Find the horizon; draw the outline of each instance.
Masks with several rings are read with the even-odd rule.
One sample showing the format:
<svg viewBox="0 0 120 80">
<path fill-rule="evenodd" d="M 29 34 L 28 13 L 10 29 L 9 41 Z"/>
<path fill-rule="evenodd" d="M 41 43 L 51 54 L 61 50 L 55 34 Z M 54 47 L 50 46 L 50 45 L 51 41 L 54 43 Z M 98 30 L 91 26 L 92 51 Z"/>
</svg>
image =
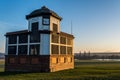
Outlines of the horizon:
<svg viewBox="0 0 120 80">
<path fill-rule="evenodd" d="M 71 33 L 71 25 L 72 27 L 72 32 L 75 37 L 74 44 L 74 53 L 82 52 L 86 51 L 87 52 L 120 52 L 120 36 L 119 38 L 120 30 L 119 32 L 120 28 L 120 0 L 75 0 L 77 1 L 69 0 L 65 0 L 67 1 L 61 0 L 58 1 L 54 0 L 49 1 L 43 0 L 35 0 L 37 1 L 31 0 L 32 1 L 26 0 L 25 1 L 23 0 L 18 1 L 12 0 L 14 1 L 6 0 L 1 0 L 0 2 L 1 8 L 0 6 L 1 11 L 0 20 L 0 25 L 1 29 L 0 34 L 0 52 L 4 53 L 5 52 L 4 47 L 5 49 L 5 36 L 4 36 L 6 32 L 9 32 L 23 30 L 28 28 L 27 20 L 25 18 L 26 15 L 30 13 L 34 10 L 40 8 L 45 5 L 47 7 L 55 12 L 64 19 L 61 22 L 61 31 L 68 33 Z M 72 26 L 71 24 L 72 21 Z"/>
</svg>

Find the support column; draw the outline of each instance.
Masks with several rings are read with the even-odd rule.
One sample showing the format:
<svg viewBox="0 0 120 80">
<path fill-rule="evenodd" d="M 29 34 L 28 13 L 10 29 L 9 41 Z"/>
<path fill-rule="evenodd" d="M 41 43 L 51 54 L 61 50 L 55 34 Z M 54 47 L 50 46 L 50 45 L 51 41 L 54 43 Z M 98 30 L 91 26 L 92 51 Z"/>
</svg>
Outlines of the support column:
<svg viewBox="0 0 120 80">
<path fill-rule="evenodd" d="M 74 55 L 74 48 L 73 50 L 74 46 L 73 44 L 74 44 L 73 39 L 72 38 L 72 55 Z"/>
<path fill-rule="evenodd" d="M 68 54 L 67 51 L 67 36 L 66 39 L 66 56 Z"/>
<path fill-rule="evenodd" d="M 59 43 L 58 41 L 59 47 L 59 56 L 61 54 L 60 51 L 60 34 L 59 36 Z"/>
<path fill-rule="evenodd" d="M 8 39 L 10 38 L 6 37 L 6 41 L 5 50 L 5 55 L 8 55 Z"/>
<path fill-rule="evenodd" d="M 19 40 L 19 36 L 17 36 L 17 46 L 16 51 L 16 55 L 18 55 L 18 48 Z"/>
<path fill-rule="evenodd" d="M 28 33 L 28 46 L 27 51 L 27 55 L 29 55 L 29 51 L 30 45 L 30 35 Z"/>
<path fill-rule="evenodd" d="M 41 51 L 40 53 L 41 49 L 41 45 L 40 43 L 39 45 L 39 55 L 41 55 Z M 40 42 L 41 44 L 41 35 L 39 33 L 40 38 Z"/>
</svg>

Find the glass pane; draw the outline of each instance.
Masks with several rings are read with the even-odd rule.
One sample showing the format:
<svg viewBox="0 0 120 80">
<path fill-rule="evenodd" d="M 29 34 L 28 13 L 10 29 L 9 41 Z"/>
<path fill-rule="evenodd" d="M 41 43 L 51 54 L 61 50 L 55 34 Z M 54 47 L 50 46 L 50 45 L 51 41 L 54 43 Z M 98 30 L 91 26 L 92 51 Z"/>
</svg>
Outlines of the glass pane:
<svg viewBox="0 0 120 80">
<path fill-rule="evenodd" d="M 8 49 L 8 54 L 16 54 L 16 46 L 9 46 Z"/>
<path fill-rule="evenodd" d="M 66 47 L 64 46 L 60 46 L 60 54 L 66 54 Z"/>
<path fill-rule="evenodd" d="M 22 55 L 27 54 L 27 45 L 22 45 L 18 47 L 18 54 L 20 55 L 24 54 Z"/>
<path fill-rule="evenodd" d="M 72 54 L 72 47 L 67 47 L 67 54 Z"/>
<path fill-rule="evenodd" d="M 72 45 L 72 39 L 69 39 L 68 37 L 67 42 L 68 45 Z"/>
<path fill-rule="evenodd" d="M 19 36 L 19 43 L 27 43 L 28 41 L 28 35 L 26 34 L 22 34 L 20 35 Z"/>
<path fill-rule="evenodd" d="M 54 23 L 53 24 L 53 31 L 57 32 L 58 30 L 58 25 Z"/>
<path fill-rule="evenodd" d="M 54 54 L 59 54 L 59 46 L 57 45 L 52 45 L 51 48 L 51 53 Z"/>
<path fill-rule="evenodd" d="M 52 43 L 58 43 L 59 41 L 59 36 L 57 35 L 52 35 Z"/>
<path fill-rule="evenodd" d="M 30 45 L 30 55 L 39 55 L 40 49 L 40 45 Z"/>
<path fill-rule="evenodd" d="M 40 36 L 39 32 L 35 32 L 37 33 L 31 33 L 30 38 L 30 42 L 33 43 L 40 42 Z"/>
<path fill-rule="evenodd" d="M 9 42 L 7 43 L 12 44 L 16 44 L 17 42 L 17 36 L 16 35 L 12 35 L 10 36 L 9 37 Z"/>
<path fill-rule="evenodd" d="M 32 23 L 32 31 L 38 31 L 38 22 L 34 22 L 36 23 Z"/>
<path fill-rule="evenodd" d="M 64 37 L 60 37 L 60 43 L 62 44 L 66 44 L 66 38 Z"/>
</svg>

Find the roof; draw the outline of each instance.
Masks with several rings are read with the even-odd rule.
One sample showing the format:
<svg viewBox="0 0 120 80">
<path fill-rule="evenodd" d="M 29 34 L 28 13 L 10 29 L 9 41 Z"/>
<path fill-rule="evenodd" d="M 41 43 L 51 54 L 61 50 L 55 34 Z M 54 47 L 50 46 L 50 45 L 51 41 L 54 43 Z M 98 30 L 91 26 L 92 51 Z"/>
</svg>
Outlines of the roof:
<svg viewBox="0 0 120 80">
<path fill-rule="evenodd" d="M 6 33 L 5 36 L 12 35 L 21 34 L 28 33 L 28 30 L 21 30 L 21 31 L 9 32 Z"/>
<path fill-rule="evenodd" d="M 28 15 L 26 15 L 26 19 L 30 19 L 31 18 L 40 16 L 45 15 L 51 15 L 61 20 L 63 19 L 58 15 L 58 14 L 44 6 L 41 8 L 33 11 Z"/>
<path fill-rule="evenodd" d="M 23 34 L 27 34 L 32 33 L 27 30 L 20 30 L 22 31 L 9 32 L 5 34 L 5 36 L 16 35 Z M 74 36 L 70 34 L 63 32 L 59 32 L 61 33 L 57 33 L 63 36 L 65 36 L 69 37 L 74 38 Z M 40 33 L 48 34 L 53 33 L 53 31 L 43 30 L 39 30 Z"/>
</svg>

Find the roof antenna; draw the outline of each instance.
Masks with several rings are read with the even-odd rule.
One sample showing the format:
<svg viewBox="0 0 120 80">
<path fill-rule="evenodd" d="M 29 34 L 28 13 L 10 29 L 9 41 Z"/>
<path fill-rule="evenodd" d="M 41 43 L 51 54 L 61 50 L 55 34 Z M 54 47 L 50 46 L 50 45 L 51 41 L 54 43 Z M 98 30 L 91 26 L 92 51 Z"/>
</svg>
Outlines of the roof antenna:
<svg viewBox="0 0 120 80">
<path fill-rule="evenodd" d="M 71 34 L 73 34 L 72 29 L 72 19 L 71 22 Z"/>
</svg>

